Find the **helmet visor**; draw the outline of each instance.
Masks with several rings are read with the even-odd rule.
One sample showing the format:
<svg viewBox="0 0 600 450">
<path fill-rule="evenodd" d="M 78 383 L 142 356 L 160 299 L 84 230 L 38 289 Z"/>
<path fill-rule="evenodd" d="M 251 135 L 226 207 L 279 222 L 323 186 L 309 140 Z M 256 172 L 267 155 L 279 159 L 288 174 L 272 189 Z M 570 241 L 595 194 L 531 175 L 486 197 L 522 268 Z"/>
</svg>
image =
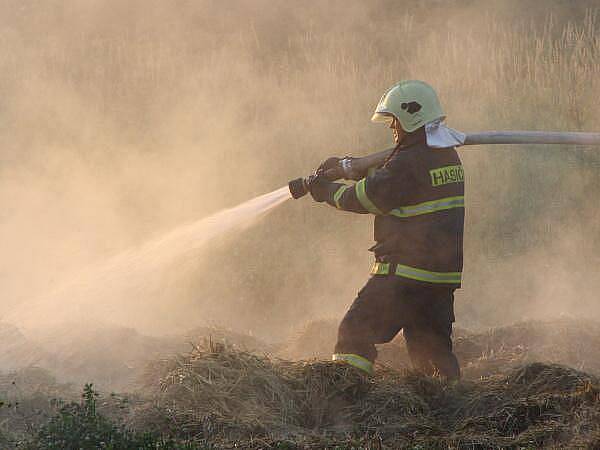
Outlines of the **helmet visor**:
<svg viewBox="0 0 600 450">
<path fill-rule="evenodd" d="M 382 123 L 388 123 L 388 124 L 392 122 L 394 118 L 394 116 L 392 113 L 384 111 L 376 111 L 371 118 L 372 123 L 373 122 Z"/>
</svg>

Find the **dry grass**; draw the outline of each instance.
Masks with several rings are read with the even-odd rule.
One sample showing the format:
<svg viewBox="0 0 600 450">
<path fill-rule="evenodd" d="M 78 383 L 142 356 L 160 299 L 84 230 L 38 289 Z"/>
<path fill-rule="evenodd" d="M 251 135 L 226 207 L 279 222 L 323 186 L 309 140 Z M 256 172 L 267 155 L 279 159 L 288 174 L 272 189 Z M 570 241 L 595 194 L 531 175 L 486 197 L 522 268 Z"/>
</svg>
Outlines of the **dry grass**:
<svg viewBox="0 0 600 450">
<path fill-rule="evenodd" d="M 596 361 L 598 329 L 594 324 L 563 319 L 559 321 L 522 323 L 481 333 L 458 332 L 456 349 L 465 369 L 465 378 L 461 383 L 447 385 L 436 378 L 423 377 L 404 369 L 408 363 L 401 339 L 390 344 L 385 365 L 379 365 L 373 378 L 368 379 L 346 366 L 323 360 L 291 361 L 243 349 L 245 342 L 258 343 L 235 333 L 229 338 L 222 330 L 217 340 L 205 339 L 188 352 L 153 362 L 146 370 L 135 395 L 103 396 L 98 403 L 99 412 L 139 434 L 151 432 L 160 440 L 186 443 L 189 448 L 230 448 L 235 445 L 244 448 L 352 448 L 465 448 L 595 448 L 600 442 L 600 405 L 598 376 L 551 362 Z M 59 385 L 46 372 L 40 370 L 13 374 L 0 378 L 0 398 L 20 401 L 21 405 L 0 408 L 0 416 L 5 422 L 0 432 L 13 436 L 11 443 L 30 435 L 53 414 L 60 403 L 48 401 L 53 397 L 75 396 L 71 387 Z M 327 321 L 304 327 L 305 332 L 327 334 Z M 311 341 L 299 333 L 295 339 L 306 344 Z M 325 350 L 313 342 L 315 353 Z M 590 344 L 583 349 L 577 346 L 584 341 Z M 286 347 L 298 349 L 297 341 Z M 238 340 L 240 347 L 226 344 Z M 597 370 L 589 363 L 587 370 Z"/>
<path fill-rule="evenodd" d="M 316 448 L 338 445 L 348 448 L 353 445 L 372 448 L 394 448 L 420 446 L 425 448 L 550 447 L 592 446 L 600 444 L 600 385 L 596 377 L 559 365 L 534 363 L 523 366 L 504 375 L 497 375 L 483 380 L 447 385 L 437 379 L 380 368 L 374 379 L 367 379 L 344 366 L 330 362 L 292 362 L 262 357 L 219 344 L 207 343 L 176 359 L 166 361 L 147 373 L 146 381 L 154 387 L 153 414 L 148 415 L 145 408 L 134 410 L 129 423 L 137 429 L 148 429 L 148 423 L 169 423 L 168 429 L 180 439 L 221 447 L 269 448 L 286 443 L 292 448 Z"/>
<path fill-rule="evenodd" d="M 298 363 L 261 357 L 249 352 L 237 350 L 223 344 L 208 341 L 187 355 L 157 363 L 145 374 L 146 388 L 155 391 L 160 405 L 171 412 L 170 417 L 183 435 L 225 439 L 242 439 L 250 436 L 276 432 L 280 435 L 300 433 L 305 429 L 319 428 L 330 424 L 333 417 L 342 415 L 342 411 L 335 411 L 333 405 L 340 401 L 349 402 L 366 384 L 366 380 L 346 367 L 324 362 Z"/>
</svg>

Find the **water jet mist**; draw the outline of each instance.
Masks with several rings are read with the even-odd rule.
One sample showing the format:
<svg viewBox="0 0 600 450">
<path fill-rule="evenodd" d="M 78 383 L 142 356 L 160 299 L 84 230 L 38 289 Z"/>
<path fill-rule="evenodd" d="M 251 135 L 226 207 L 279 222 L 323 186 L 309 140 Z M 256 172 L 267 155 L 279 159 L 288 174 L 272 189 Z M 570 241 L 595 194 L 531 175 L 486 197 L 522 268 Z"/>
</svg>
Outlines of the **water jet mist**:
<svg viewBox="0 0 600 450">
<path fill-rule="evenodd" d="M 125 325 L 135 327 L 150 317 L 159 320 L 161 312 L 154 309 L 142 299 L 151 290 L 158 290 L 160 299 L 160 273 L 176 264 L 178 272 L 185 271 L 199 254 L 200 249 L 211 240 L 232 230 L 247 227 L 291 197 L 287 186 L 268 193 L 254 198 L 235 207 L 223 210 L 203 219 L 183 225 L 136 248 L 132 248 L 105 261 L 72 274 L 47 295 L 25 303 L 4 317 L 4 320 L 29 329 L 75 322 L 82 323 L 111 323 L 127 317 Z M 172 299 L 161 299 L 167 303 Z M 135 304 L 136 299 L 143 300 Z"/>
</svg>

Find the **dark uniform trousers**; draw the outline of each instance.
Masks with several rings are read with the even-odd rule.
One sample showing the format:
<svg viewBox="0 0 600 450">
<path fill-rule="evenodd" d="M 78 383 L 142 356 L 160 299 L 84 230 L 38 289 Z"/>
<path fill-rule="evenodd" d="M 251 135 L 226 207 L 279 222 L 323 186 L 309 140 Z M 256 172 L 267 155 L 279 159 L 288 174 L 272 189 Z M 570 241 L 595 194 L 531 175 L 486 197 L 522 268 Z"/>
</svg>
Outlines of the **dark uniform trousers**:
<svg viewBox="0 0 600 450">
<path fill-rule="evenodd" d="M 456 379 L 460 377 L 460 370 L 458 362 L 452 351 L 451 333 L 454 320 L 454 288 L 419 282 L 393 275 L 374 275 L 361 290 L 343 319 L 339 327 L 335 353 L 347 353 L 359 355 L 373 362 L 378 354 L 374 344 L 389 343 L 402 329 L 408 350 L 413 368 L 428 375 L 438 374 L 449 379 Z"/>
</svg>

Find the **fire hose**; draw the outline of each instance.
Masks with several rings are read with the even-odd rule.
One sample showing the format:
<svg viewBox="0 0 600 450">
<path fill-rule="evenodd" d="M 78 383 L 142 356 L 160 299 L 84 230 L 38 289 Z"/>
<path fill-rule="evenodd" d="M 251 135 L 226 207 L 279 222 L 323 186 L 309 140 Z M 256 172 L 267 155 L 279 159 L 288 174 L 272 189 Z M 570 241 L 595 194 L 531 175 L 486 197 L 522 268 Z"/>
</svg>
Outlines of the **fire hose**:
<svg viewBox="0 0 600 450">
<path fill-rule="evenodd" d="M 462 145 L 503 144 L 552 144 L 575 145 L 600 145 L 600 133 L 574 132 L 515 131 L 489 131 L 483 132 L 466 134 Z M 381 166 L 396 148 L 394 147 L 361 157 L 345 157 L 340 160 L 338 166 L 318 174 L 332 181 L 343 179 L 356 179 L 356 175 L 365 173 L 371 168 Z M 308 193 L 310 181 L 314 174 L 307 177 L 298 178 L 290 181 L 288 185 L 291 194 L 294 199 L 300 198 Z"/>
</svg>

